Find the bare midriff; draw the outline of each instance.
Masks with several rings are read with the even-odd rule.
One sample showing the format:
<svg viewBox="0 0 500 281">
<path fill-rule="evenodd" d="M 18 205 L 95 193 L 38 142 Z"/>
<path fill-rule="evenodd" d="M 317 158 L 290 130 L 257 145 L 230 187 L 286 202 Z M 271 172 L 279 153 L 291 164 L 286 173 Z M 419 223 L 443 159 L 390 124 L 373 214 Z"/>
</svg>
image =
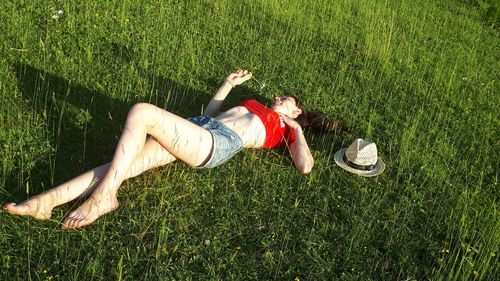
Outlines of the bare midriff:
<svg viewBox="0 0 500 281">
<path fill-rule="evenodd" d="M 260 118 L 256 115 L 248 111 L 247 107 L 241 106 L 236 106 L 222 113 L 214 118 L 219 121 L 232 130 L 238 134 L 242 140 L 244 148 L 259 148 L 263 146 L 265 142 L 266 137 L 266 133 L 264 125 Z"/>
</svg>

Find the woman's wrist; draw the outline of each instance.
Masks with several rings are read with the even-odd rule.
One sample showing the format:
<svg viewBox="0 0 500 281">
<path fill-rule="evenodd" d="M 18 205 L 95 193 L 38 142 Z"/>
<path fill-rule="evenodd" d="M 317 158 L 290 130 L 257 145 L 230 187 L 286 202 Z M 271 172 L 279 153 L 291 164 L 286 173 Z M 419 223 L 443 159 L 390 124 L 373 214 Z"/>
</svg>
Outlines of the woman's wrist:
<svg viewBox="0 0 500 281">
<path fill-rule="evenodd" d="M 226 85 L 232 87 L 230 88 L 234 88 L 236 85 L 231 82 L 230 80 L 226 79 L 225 80 L 223 85 Z"/>
</svg>

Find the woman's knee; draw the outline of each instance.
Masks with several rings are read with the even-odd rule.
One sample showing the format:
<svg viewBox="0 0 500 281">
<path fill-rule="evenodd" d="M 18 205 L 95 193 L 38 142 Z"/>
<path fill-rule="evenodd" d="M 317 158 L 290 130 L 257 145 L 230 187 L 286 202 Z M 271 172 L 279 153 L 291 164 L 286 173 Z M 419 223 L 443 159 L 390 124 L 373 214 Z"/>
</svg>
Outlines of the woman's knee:
<svg viewBox="0 0 500 281">
<path fill-rule="evenodd" d="M 151 104 L 147 103 L 136 103 L 138 104 L 134 104 L 129 111 L 129 116 L 131 115 L 135 115 L 137 114 L 142 115 L 155 108 L 157 108 L 157 107 Z"/>
<path fill-rule="evenodd" d="M 155 119 L 157 115 L 157 113 L 164 110 L 152 104 L 146 103 L 138 103 L 134 105 L 133 105 L 129 111 L 128 115 L 128 119 L 135 119 L 139 118 L 147 121 L 148 120 Z"/>
</svg>

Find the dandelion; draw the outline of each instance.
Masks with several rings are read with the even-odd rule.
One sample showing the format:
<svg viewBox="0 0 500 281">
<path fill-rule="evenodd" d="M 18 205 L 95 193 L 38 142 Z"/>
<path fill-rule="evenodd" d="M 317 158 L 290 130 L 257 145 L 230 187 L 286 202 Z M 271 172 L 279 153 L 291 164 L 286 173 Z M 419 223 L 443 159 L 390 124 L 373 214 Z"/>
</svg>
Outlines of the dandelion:
<svg viewBox="0 0 500 281">
<path fill-rule="evenodd" d="M 260 87 L 260 90 L 262 90 L 266 87 L 267 87 L 266 83 L 262 83 L 253 76 L 252 75 L 252 79 L 258 83 Z"/>
</svg>

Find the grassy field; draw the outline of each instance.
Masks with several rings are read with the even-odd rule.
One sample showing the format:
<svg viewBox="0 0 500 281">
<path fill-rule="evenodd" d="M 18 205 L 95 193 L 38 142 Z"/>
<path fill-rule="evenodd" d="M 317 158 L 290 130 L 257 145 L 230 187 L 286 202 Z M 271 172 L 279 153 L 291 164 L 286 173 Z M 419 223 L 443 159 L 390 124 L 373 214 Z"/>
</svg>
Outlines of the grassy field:
<svg viewBox="0 0 500 281">
<path fill-rule="evenodd" d="M 39 222 L 0 211 L 0 280 L 216 280 L 220 279 L 297 280 L 496 280 L 500 279 L 499 136 L 499 103 L 500 35 L 497 2 L 484 0 L 412 1 L 351 0 L 157 1 L 32 1 L 0 1 L 0 203 L 18 202 L 111 159 L 129 107 L 138 102 L 149 102 L 184 116 L 198 114 L 228 73 L 238 67 L 250 69 L 257 78 L 234 90 L 227 101 L 228 107 L 247 97 L 271 98 L 281 94 L 295 94 L 313 109 L 318 109 L 356 129 L 345 135 L 307 135 L 316 161 L 312 174 L 304 177 L 295 171 L 286 152 L 246 150 L 215 170 L 194 170 L 179 162 L 153 170 L 124 183 L 119 198 L 122 207 L 80 231 L 64 231 L 59 228 L 66 214 L 81 202 L 74 202 L 54 210 L 52 220 Z M 333 154 L 359 136 L 376 142 L 387 171 L 375 178 L 361 178 L 345 172 L 334 164 Z"/>
</svg>

